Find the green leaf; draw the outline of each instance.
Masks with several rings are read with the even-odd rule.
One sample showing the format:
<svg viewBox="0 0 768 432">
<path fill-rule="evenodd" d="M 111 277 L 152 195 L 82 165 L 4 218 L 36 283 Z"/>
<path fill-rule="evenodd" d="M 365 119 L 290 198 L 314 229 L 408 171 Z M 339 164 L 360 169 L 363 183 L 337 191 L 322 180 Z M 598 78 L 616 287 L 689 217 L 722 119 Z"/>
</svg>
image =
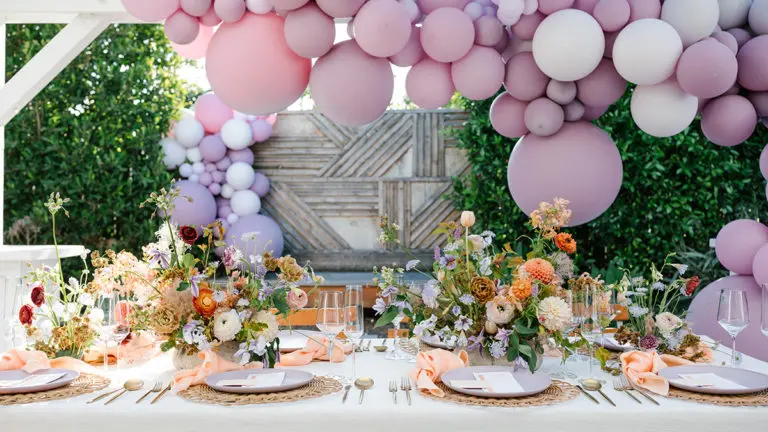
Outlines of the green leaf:
<svg viewBox="0 0 768 432">
<path fill-rule="evenodd" d="M 285 315 L 290 311 L 290 308 L 288 304 L 285 296 L 281 296 L 279 295 L 274 297 L 274 305 L 280 314 Z"/>
<path fill-rule="evenodd" d="M 399 309 L 395 306 L 389 306 L 379 319 L 376 322 L 375 326 L 376 328 L 387 325 L 391 324 L 392 322 L 399 313 Z"/>
<path fill-rule="evenodd" d="M 190 286 L 190 283 L 187 281 L 182 281 L 179 285 L 176 290 L 179 291 L 183 291 L 187 290 Z"/>
<path fill-rule="evenodd" d="M 183 263 L 184 267 L 191 268 L 195 266 L 195 257 L 191 254 L 188 253 L 184 255 L 183 259 Z"/>
<path fill-rule="evenodd" d="M 529 336 L 534 335 L 537 333 L 537 329 L 533 328 L 526 327 L 521 321 L 517 321 L 515 324 L 515 331 L 521 335 L 522 336 Z"/>
<path fill-rule="evenodd" d="M 516 333 L 512 333 L 509 337 L 509 347 L 507 353 L 507 360 L 511 362 L 515 361 L 519 355 L 520 351 L 518 350 L 520 349 L 519 338 Z"/>
</svg>

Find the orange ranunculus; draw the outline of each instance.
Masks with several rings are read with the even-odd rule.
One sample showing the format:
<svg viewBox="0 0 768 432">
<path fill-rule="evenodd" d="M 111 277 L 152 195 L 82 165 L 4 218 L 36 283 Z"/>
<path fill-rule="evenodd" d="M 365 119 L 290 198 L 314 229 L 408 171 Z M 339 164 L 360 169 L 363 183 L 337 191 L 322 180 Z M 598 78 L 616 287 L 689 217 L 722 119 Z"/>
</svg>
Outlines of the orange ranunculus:
<svg viewBox="0 0 768 432">
<path fill-rule="evenodd" d="M 557 247 L 568 254 L 572 254 L 576 252 L 576 242 L 569 233 L 559 233 L 554 237 L 554 241 Z"/>
<path fill-rule="evenodd" d="M 540 281 L 545 284 L 551 283 L 554 278 L 554 268 L 551 263 L 541 258 L 534 258 L 524 263 L 524 271 L 532 278 Z"/>
<path fill-rule="evenodd" d="M 198 313 L 204 317 L 209 318 L 213 316 L 217 308 L 217 302 L 215 301 L 213 296 L 214 292 L 209 288 L 201 286 L 198 297 L 194 299 L 193 304 L 196 311 Z"/>
<path fill-rule="evenodd" d="M 516 279 L 512 284 L 510 288 L 510 294 L 520 301 L 523 301 L 530 297 L 532 293 L 532 285 L 530 281 L 526 279 Z"/>
</svg>

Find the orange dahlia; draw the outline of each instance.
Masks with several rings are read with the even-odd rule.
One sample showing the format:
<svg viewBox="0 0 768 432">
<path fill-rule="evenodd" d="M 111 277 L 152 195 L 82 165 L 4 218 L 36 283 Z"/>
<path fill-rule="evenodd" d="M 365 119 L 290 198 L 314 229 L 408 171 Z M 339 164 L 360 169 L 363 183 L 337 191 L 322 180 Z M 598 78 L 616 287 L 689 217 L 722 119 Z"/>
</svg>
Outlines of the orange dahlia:
<svg viewBox="0 0 768 432">
<path fill-rule="evenodd" d="M 210 318 L 214 315 L 217 308 L 217 302 L 215 301 L 213 296 L 214 292 L 210 288 L 204 287 L 201 285 L 198 297 L 193 300 L 193 304 L 196 312 L 206 318 Z"/>
<path fill-rule="evenodd" d="M 535 258 L 528 261 L 524 264 L 524 269 L 531 278 L 538 280 L 546 284 L 551 283 L 554 278 L 554 266 L 549 262 L 540 258 Z"/>
<path fill-rule="evenodd" d="M 554 237 L 554 241 L 557 247 L 568 254 L 572 254 L 576 252 L 576 242 L 569 233 L 559 233 Z"/>
<path fill-rule="evenodd" d="M 516 279 L 512 284 L 510 288 L 510 294 L 520 301 L 523 301 L 532 295 L 532 283 L 527 279 Z"/>
</svg>

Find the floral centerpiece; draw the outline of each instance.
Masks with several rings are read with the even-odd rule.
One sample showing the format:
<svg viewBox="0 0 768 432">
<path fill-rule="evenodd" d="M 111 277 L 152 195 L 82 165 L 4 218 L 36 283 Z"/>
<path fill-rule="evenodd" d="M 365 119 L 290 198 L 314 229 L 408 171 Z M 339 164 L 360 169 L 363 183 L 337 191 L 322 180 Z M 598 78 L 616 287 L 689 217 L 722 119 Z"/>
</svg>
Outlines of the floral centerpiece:
<svg viewBox="0 0 768 432">
<path fill-rule="evenodd" d="M 475 223 L 474 213 L 463 211 L 459 224 L 453 222 L 441 223 L 435 233 L 444 235 L 447 245 L 443 248 L 435 247 L 431 272 L 422 272 L 430 278 L 423 288 L 413 289 L 398 282 L 397 276 L 405 271 L 418 270 L 422 264 L 417 260 L 409 261 L 405 267 L 376 269 L 379 295 L 374 308 L 380 316 L 376 325 L 388 324 L 399 315 L 410 317 L 414 334 L 424 339 L 437 339 L 445 345 L 463 347 L 481 357 L 512 362 L 522 359 L 532 371 L 536 368 L 543 353 L 542 338 L 552 337 L 564 344 L 568 339 L 559 333 L 570 327 L 572 310 L 562 298 L 564 282 L 573 276 L 574 268 L 570 255 L 576 253 L 576 244 L 571 235 L 560 231 L 568 223 L 571 213 L 564 199 L 555 199 L 553 203 L 543 203 L 531 215 L 530 224 L 536 235 L 530 239 L 531 251 L 523 257 L 506 244 L 500 251 L 493 246 L 494 233 L 487 230 L 477 235 L 470 232 Z M 388 245 L 398 244 L 397 228 L 384 219 L 380 240 Z"/>
</svg>

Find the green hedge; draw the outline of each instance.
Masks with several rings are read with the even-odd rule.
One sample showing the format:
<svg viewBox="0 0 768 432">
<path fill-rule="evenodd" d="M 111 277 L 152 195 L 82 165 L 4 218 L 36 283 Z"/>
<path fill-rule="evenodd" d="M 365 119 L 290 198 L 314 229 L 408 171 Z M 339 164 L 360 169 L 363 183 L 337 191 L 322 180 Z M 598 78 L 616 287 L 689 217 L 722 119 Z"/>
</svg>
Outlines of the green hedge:
<svg viewBox="0 0 768 432">
<path fill-rule="evenodd" d="M 649 136 L 634 125 L 629 110 L 630 96 L 630 91 L 597 122 L 615 141 L 623 158 L 624 180 L 620 194 L 609 210 L 593 222 L 570 230 L 578 242 L 582 270 L 615 266 L 632 268 L 662 261 L 669 252 L 684 252 L 681 258 L 698 270 L 706 273 L 707 280 L 725 273 L 721 266 L 713 266 L 709 241 L 725 223 L 738 218 L 759 218 L 767 209 L 765 183 L 759 169 L 759 155 L 768 140 L 768 130 L 762 125 L 748 142 L 732 148 L 719 147 L 707 141 L 701 132 L 698 120 L 684 132 L 674 137 L 662 139 Z M 457 131 L 460 147 L 465 148 L 473 168 L 467 177 L 455 180 L 454 190 L 450 197 L 458 208 L 474 210 L 482 227 L 496 231 L 499 242 L 512 242 L 524 232 L 527 217 L 514 203 L 507 188 L 507 162 L 515 141 L 502 137 L 492 129 L 488 115 L 491 100 L 476 102 L 464 99 L 463 107 L 470 112 L 470 119 L 463 130 Z"/>
<path fill-rule="evenodd" d="M 149 212 L 139 210 L 138 205 L 153 191 L 168 184 L 171 178 L 162 162 L 162 150 L 157 143 L 184 104 L 190 91 L 177 73 L 183 61 L 172 51 L 160 25 L 112 25 L 40 93 L 6 128 L 5 215 L 5 230 L 7 243 L 51 243 L 50 230 L 42 202 L 51 192 L 60 191 L 62 196 L 72 198 L 69 208 L 71 216 L 60 224 L 59 243 L 83 244 L 91 248 L 126 248 L 135 252 L 150 239 L 156 224 L 148 220 Z M 8 79 L 62 28 L 57 25 L 8 25 Z"/>
</svg>

